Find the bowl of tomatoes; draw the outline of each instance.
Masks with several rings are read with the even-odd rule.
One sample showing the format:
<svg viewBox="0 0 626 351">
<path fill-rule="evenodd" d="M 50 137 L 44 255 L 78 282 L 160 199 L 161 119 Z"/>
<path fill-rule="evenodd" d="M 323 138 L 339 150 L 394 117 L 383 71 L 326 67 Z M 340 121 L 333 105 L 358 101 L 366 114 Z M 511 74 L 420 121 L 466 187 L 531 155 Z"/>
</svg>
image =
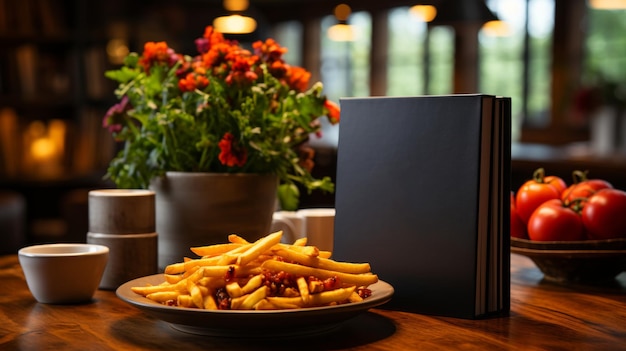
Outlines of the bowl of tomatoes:
<svg viewBox="0 0 626 351">
<path fill-rule="evenodd" d="M 573 171 L 573 183 L 569 185 L 560 177 L 546 175 L 541 167 L 515 193 L 511 191 L 511 252 L 529 257 L 543 273 L 546 280 L 563 283 L 604 283 L 613 282 L 616 276 L 626 271 L 626 191 L 616 189 L 606 180 L 587 178 L 587 172 Z"/>
</svg>

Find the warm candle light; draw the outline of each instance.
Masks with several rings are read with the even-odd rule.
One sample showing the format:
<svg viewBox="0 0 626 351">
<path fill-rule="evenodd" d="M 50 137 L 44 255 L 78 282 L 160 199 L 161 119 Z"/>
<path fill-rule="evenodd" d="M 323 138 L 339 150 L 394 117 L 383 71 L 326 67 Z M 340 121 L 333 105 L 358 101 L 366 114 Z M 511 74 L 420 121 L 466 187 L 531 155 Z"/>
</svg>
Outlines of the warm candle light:
<svg viewBox="0 0 626 351">
<path fill-rule="evenodd" d="M 107 43 L 106 50 L 107 54 L 111 63 L 118 64 L 122 64 L 124 59 L 129 53 L 129 49 L 126 40 L 122 39 L 112 39 Z"/>
<path fill-rule="evenodd" d="M 54 177 L 60 175 L 63 170 L 62 162 L 65 146 L 66 123 L 61 120 L 50 120 L 47 124 L 41 121 L 35 121 L 29 124 L 24 137 L 27 153 L 24 159 L 24 170 L 29 174 L 39 177 Z"/>
<path fill-rule="evenodd" d="M 50 138 L 46 137 L 42 137 L 33 141 L 31 145 L 30 151 L 33 157 L 37 161 L 44 161 L 48 159 L 53 157 L 56 153 L 56 149 L 54 143 Z"/>
<path fill-rule="evenodd" d="M 62 155 L 65 151 L 65 141 L 67 125 L 66 125 L 65 121 L 55 119 L 48 122 L 48 136 L 55 146 L 55 151 L 56 149 L 58 156 Z"/>
</svg>

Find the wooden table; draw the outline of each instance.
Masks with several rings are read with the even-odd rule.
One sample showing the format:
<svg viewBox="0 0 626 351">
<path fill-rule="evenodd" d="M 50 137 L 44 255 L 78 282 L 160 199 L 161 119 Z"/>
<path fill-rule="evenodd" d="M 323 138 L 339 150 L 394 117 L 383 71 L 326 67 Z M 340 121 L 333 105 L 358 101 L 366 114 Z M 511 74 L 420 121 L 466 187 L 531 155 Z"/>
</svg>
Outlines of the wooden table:
<svg viewBox="0 0 626 351">
<path fill-rule="evenodd" d="M 97 291 L 92 303 L 77 305 L 49 305 L 37 303 L 29 292 L 16 255 L 0 256 L 0 350 L 28 350 L 61 349 L 66 350 L 179 349 L 245 350 L 256 349 L 286 349 L 300 344 L 300 349 L 323 350 L 449 350 L 473 349 L 486 350 L 626 350 L 626 273 L 622 273 L 612 286 L 559 286 L 542 280 L 542 274 L 528 258 L 513 254 L 512 259 L 511 316 L 481 320 L 467 320 L 420 315 L 377 308 L 352 319 L 331 333 L 305 339 L 277 340 L 251 340 L 218 338 L 186 334 L 173 329 L 166 323 L 152 318 L 122 301 L 111 291 Z"/>
</svg>

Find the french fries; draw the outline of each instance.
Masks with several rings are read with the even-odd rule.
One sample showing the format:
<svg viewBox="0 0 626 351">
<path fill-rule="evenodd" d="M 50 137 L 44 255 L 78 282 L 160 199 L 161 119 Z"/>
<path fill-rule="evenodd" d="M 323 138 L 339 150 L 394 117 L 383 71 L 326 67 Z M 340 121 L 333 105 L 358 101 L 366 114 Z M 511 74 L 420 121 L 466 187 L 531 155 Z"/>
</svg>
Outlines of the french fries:
<svg viewBox="0 0 626 351">
<path fill-rule="evenodd" d="M 359 263 L 341 262 L 331 259 L 331 252 L 321 251 L 316 246 L 307 246 L 306 238 L 300 239 L 290 245 L 281 243 L 282 231 L 270 234 L 252 243 L 235 234 L 228 235 L 228 243 L 189 248 L 200 257 L 196 259 L 184 258 L 182 262 L 172 264 L 166 267 L 164 273 L 165 282 L 155 285 L 132 287 L 132 291 L 156 302 L 168 305 L 209 310 L 224 309 L 266 310 L 271 309 L 292 309 L 332 305 L 357 302 L 368 296 L 368 286 L 378 281 L 377 275 L 372 273 L 369 263 Z"/>
</svg>

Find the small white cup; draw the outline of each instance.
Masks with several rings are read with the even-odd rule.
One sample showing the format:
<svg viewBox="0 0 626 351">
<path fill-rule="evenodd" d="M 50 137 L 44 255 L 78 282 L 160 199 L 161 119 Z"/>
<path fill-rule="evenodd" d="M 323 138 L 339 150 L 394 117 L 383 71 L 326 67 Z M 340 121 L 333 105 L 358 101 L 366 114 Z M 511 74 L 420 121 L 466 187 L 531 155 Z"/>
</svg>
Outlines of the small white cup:
<svg viewBox="0 0 626 351">
<path fill-rule="evenodd" d="M 109 250 L 107 246 L 78 243 L 60 243 L 58 244 L 47 244 L 31 246 L 23 248 L 18 251 L 19 261 L 24 273 L 28 287 L 36 300 L 42 303 L 66 304 L 90 302 L 99 284 L 107 263 L 109 255 Z"/>
<path fill-rule="evenodd" d="M 310 209 L 304 209 L 297 211 L 278 211 L 274 213 L 272 224 L 272 232 L 282 230 L 283 232 L 283 242 L 288 243 L 292 243 L 296 240 L 303 237 L 307 237 L 307 244 L 316 246 L 321 250 L 328 251 L 332 251 L 334 239 L 334 228 L 335 208 L 312 208 Z"/>
</svg>

